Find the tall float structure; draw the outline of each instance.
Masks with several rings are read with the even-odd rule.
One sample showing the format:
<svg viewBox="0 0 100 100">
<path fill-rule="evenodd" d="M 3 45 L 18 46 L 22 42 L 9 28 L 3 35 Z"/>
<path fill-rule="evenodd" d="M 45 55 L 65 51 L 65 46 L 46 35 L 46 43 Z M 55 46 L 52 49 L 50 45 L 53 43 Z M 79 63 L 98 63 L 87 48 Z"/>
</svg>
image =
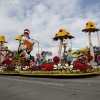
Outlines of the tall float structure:
<svg viewBox="0 0 100 100">
<path fill-rule="evenodd" d="M 64 38 L 65 39 L 71 39 L 75 37 L 69 34 L 71 33 L 68 32 L 64 29 L 60 29 L 58 33 L 57 33 L 53 39 L 55 41 L 60 40 L 60 44 L 59 48 L 58 53 L 59 58 L 61 59 L 62 47 Z"/>
<path fill-rule="evenodd" d="M 33 49 L 33 47 L 35 43 L 36 42 L 32 42 L 28 39 L 30 39 L 29 35 L 30 33 L 29 29 L 25 29 L 23 34 L 16 37 L 18 38 L 14 39 L 19 41 L 19 43 L 18 52 L 19 56 L 23 58 L 28 59 L 30 58 L 31 54 L 30 54 Z"/>
<path fill-rule="evenodd" d="M 93 58 L 92 62 L 94 62 L 94 54 L 93 46 L 91 38 L 91 32 L 97 32 L 97 34 L 99 30 L 100 31 L 98 28 L 97 29 L 95 25 L 92 21 L 88 21 L 90 22 L 86 23 L 86 27 L 82 30 L 82 32 L 86 32 L 87 33 L 88 32 L 89 43 L 90 51 L 90 55 L 93 56 Z"/>
<path fill-rule="evenodd" d="M 4 36 L 0 36 L 0 63 L 3 61 L 6 53 L 7 50 L 8 52 L 8 47 L 4 45 L 6 44 L 4 43 L 8 43 L 7 42 Z"/>
</svg>

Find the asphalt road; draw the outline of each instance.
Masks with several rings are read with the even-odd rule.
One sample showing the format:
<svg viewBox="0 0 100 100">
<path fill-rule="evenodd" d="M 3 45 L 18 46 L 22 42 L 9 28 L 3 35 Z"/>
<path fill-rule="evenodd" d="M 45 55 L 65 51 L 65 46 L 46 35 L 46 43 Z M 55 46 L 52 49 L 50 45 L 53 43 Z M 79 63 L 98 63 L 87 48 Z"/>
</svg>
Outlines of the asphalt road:
<svg viewBox="0 0 100 100">
<path fill-rule="evenodd" d="M 100 100 L 100 75 L 96 76 L 89 77 L 75 78 L 46 78 L 32 77 L 14 76 L 10 76 L 0 75 L 0 100 Z"/>
</svg>

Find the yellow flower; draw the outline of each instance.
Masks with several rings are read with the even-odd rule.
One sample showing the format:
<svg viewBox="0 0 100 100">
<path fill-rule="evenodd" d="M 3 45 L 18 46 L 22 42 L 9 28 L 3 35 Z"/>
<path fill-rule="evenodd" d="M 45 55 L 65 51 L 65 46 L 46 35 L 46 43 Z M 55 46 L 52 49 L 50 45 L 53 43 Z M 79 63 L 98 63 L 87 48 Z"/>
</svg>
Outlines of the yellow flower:
<svg viewBox="0 0 100 100">
<path fill-rule="evenodd" d="M 70 66 L 67 66 L 67 69 L 70 69 Z"/>
</svg>

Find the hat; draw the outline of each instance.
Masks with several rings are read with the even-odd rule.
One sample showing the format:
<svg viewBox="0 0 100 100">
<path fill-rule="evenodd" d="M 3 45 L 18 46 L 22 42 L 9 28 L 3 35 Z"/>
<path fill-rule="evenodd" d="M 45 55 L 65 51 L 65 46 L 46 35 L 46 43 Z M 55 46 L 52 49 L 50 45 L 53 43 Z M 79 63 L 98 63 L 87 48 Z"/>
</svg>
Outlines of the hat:
<svg viewBox="0 0 100 100">
<path fill-rule="evenodd" d="M 95 25 L 92 21 L 88 21 L 90 22 L 86 23 L 86 27 L 81 31 L 85 32 L 83 31 L 87 32 L 91 31 L 90 32 L 100 31 L 98 28 L 97 29 Z"/>
<path fill-rule="evenodd" d="M 2 42 L 7 43 L 4 36 L 0 36 L 0 42 Z"/>
<path fill-rule="evenodd" d="M 24 29 L 24 34 L 21 36 L 27 36 L 30 40 L 29 33 L 30 33 L 29 29 Z"/>
<path fill-rule="evenodd" d="M 21 40 L 22 38 L 22 36 L 21 35 L 17 36 L 18 37 L 14 40 Z"/>
<path fill-rule="evenodd" d="M 4 50 L 9 50 L 7 45 L 6 47 L 5 45 Z"/>
</svg>

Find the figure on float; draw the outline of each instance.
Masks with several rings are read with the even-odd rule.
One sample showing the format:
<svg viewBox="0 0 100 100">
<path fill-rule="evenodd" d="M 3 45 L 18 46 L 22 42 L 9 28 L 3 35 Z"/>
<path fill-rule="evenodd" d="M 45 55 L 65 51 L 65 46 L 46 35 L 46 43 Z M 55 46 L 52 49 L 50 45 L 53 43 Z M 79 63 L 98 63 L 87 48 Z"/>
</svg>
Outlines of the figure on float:
<svg viewBox="0 0 100 100">
<path fill-rule="evenodd" d="M 8 46 L 5 46 L 5 43 L 9 43 L 7 42 L 6 41 L 4 36 L 0 36 L 0 63 L 1 63 L 7 67 L 11 66 L 12 64 L 13 58 L 12 60 L 13 52 L 9 50 L 8 51 Z"/>
<path fill-rule="evenodd" d="M 5 59 L 5 56 L 7 52 L 6 53 L 6 49 L 8 49 L 7 45 L 6 47 L 5 44 L 6 43 L 7 43 L 4 36 L 0 36 L 0 63 L 3 63 Z"/>
<path fill-rule="evenodd" d="M 25 29 L 24 32 L 24 34 L 17 37 L 16 40 L 20 40 L 19 41 L 18 53 L 21 58 L 24 58 L 28 66 L 29 64 L 30 66 L 31 52 L 33 49 L 33 47 L 35 43 L 36 42 L 31 42 L 29 39 L 31 38 L 29 37 L 30 31 L 27 29 Z"/>
<path fill-rule="evenodd" d="M 47 63 L 46 58 L 46 52 L 44 51 L 43 50 L 40 56 L 40 54 L 36 54 L 36 59 L 34 61 L 30 61 L 30 69 L 33 70 L 40 70 L 45 67 L 46 61 Z"/>
<path fill-rule="evenodd" d="M 70 47 L 68 50 L 67 56 L 67 60 L 69 67 L 72 63 L 73 65 L 74 59 L 72 52 L 72 49 Z"/>
</svg>

